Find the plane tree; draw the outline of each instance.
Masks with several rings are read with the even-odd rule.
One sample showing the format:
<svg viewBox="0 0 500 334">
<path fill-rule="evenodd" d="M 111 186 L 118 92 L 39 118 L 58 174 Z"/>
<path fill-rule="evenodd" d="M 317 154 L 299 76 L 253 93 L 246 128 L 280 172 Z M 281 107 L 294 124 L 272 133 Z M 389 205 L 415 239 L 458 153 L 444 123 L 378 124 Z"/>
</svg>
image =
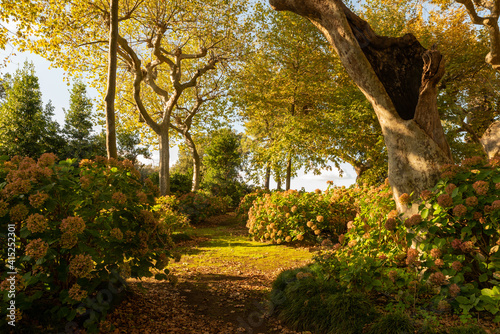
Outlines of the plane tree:
<svg viewBox="0 0 500 334">
<path fill-rule="evenodd" d="M 166 195 L 169 191 L 169 133 L 172 115 L 182 101 L 181 97 L 191 90 L 200 88 L 207 72 L 216 71 L 226 63 L 236 58 L 245 39 L 245 29 L 242 25 L 241 15 L 245 9 L 245 0 L 227 2 L 222 0 L 200 2 L 184 1 L 167 2 L 156 0 L 125 0 L 120 2 L 118 19 L 119 29 L 116 35 L 118 60 L 117 67 L 125 81 L 122 85 L 133 92 L 134 108 L 143 122 L 157 135 L 160 154 L 160 192 Z M 29 6 L 12 1 L 5 1 L 7 9 L 18 24 L 18 46 L 22 49 L 29 49 L 45 57 L 58 66 L 74 72 L 84 72 L 94 78 L 96 86 L 103 87 L 108 62 L 110 10 L 109 2 L 101 0 L 87 1 L 74 1 L 58 0 L 50 2 L 31 0 Z M 160 101 L 161 110 L 147 110 L 148 102 L 144 100 L 153 95 Z"/>
<path fill-rule="evenodd" d="M 413 35 L 409 34 L 399 37 L 386 37 L 377 35 L 366 21 L 362 19 L 340 0 L 269 0 L 275 10 L 288 10 L 308 18 L 325 36 L 337 53 L 347 72 L 372 105 L 381 127 L 388 153 L 389 178 L 398 208 L 402 212 L 409 211 L 399 199 L 403 193 L 418 195 L 422 190 L 432 187 L 438 179 L 440 166 L 451 161 L 451 152 L 442 127 L 437 107 L 437 84 L 444 74 L 444 62 L 438 50 L 426 50 Z"/>
</svg>

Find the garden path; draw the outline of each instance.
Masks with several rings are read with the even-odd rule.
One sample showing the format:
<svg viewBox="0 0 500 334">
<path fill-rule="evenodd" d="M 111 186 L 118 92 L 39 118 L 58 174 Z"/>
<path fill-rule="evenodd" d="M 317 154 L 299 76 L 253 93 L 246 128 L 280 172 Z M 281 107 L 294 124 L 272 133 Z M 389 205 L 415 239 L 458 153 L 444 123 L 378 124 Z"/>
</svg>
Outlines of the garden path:
<svg viewBox="0 0 500 334">
<path fill-rule="evenodd" d="M 244 223 L 239 222 L 234 213 L 211 218 L 205 226 L 188 231 L 184 236 L 188 235 L 191 239 L 177 243 L 177 249 L 182 255 L 180 262 L 170 264 L 169 268 L 178 281 L 175 285 L 169 282 L 146 279 L 142 280 L 142 284 L 145 289 L 142 293 L 138 286 L 139 281 L 128 280 L 134 293 L 128 296 L 124 302 L 108 316 L 107 321 L 117 329 L 101 333 L 182 334 L 221 334 L 244 333 L 252 334 L 283 333 L 298 333 L 287 328 L 277 320 L 267 315 L 266 297 L 276 276 L 284 269 L 301 266 L 311 261 L 313 254 L 306 248 L 295 248 L 250 241 Z"/>
</svg>

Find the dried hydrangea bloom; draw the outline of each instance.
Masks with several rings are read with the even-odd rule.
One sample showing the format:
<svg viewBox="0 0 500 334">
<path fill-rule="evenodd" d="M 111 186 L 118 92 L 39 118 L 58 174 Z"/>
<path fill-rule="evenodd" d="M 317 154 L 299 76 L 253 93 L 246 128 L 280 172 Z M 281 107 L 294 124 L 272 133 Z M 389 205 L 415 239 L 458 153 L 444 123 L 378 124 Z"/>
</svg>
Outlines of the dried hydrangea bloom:
<svg viewBox="0 0 500 334">
<path fill-rule="evenodd" d="M 415 264 L 418 258 L 419 254 L 417 250 L 413 248 L 409 248 L 411 249 L 408 249 L 406 259 L 406 264 L 408 265 Z"/>
<path fill-rule="evenodd" d="M 450 195 L 452 194 L 453 190 L 457 188 L 457 186 L 455 184 L 451 183 L 447 185 L 445 189 L 446 193 Z"/>
<path fill-rule="evenodd" d="M 139 190 L 136 194 L 137 197 L 140 204 L 147 204 L 148 200 L 147 196 L 144 192 L 140 191 Z"/>
<path fill-rule="evenodd" d="M 466 205 L 472 207 L 476 206 L 477 204 L 478 206 L 478 200 L 476 196 L 470 196 L 472 197 L 467 197 L 465 201 Z"/>
<path fill-rule="evenodd" d="M 453 199 L 447 194 L 440 194 L 442 195 L 438 196 L 437 201 L 440 206 L 444 208 L 451 207 L 453 204 Z"/>
<path fill-rule="evenodd" d="M 31 206 L 35 208 L 39 208 L 43 206 L 43 205 L 49 197 L 49 195 L 43 192 L 38 192 L 35 194 L 33 194 L 29 196 L 29 201 Z"/>
<path fill-rule="evenodd" d="M 437 310 L 438 309 L 440 311 L 444 311 L 452 307 L 451 306 L 446 300 L 442 300 L 438 302 Z"/>
<path fill-rule="evenodd" d="M 450 285 L 449 289 L 450 295 L 450 296 L 454 298 L 455 297 L 459 294 L 461 290 L 459 286 L 458 285 L 454 283 L 455 284 Z"/>
<path fill-rule="evenodd" d="M 72 249 L 77 244 L 78 240 L 77 234 L 76 236 L 75 234 L 68 232 L 66 232 L 62 234 L 60 239 L 59 242 L 60 246 L 65 249 Z"/>
<path fill-rule="evenodd" d="M 462 243 L 461 242 L 460 249 L 465 253 L 469 253 L 473 251 L 474 249 L 474 243 L 471 241 L 466 241 Z"/>
<path fill-rule="evenodd" d="M 402 204 L 406 204 L 406 205 L 410 203 L 410 197 L 407 193 L 403 193 L 399 198 L 399 199 Z"/>
<path fill-rule="evenodd" d="M 38 160 L 38 166 L 42 167 L 46 167 L 54 165 L 57 159 L 57 157 L 55 154 L 51 153 L 43 153 Z"/>
<path fill-rule="evenodd" d="M 484 181 L 476 181 L 473 185 L 474 190 L 475 190 L 478 195 L 485 195 L 488 193 L 489 187 L 489 186 L 488 182 Z"/>
<path fill-rule="evenodd" d="M 385 228 L 390 231 L 395 230 L 397 226 L 397 221 L 393 218 L 388 218 L 385 224 Z"/>
<path fill-rule="evenodd" d="M 445 277 L 443 273 L 439 272 L 432 273 L 429 277 L 430 282 L 437 286 L 438 286 L 442 285 L 445 281 L 446 278 Z"/>
<path fill-rule="evenodd" d="M 75 301 L 81 301 L 87 297 L 87 291 L 81 289 L 81 286 L 75 283 L 69 290 L 68 293 L 69 297 Z"/>
<path fill-rule="evenodd" d="M 453 270 L 457 271 L 458 272 L 459 270 L 460 272 L 463 267 L 463 266 L 460 261 L 454 261 L 451 266 Z"/>
<path fill-rule="evenodd" d="M 35 259 L 36 260 L 43 258 L 46 254 L 49 248 L 49 247 L 48 243 L 44 241 L 40 238 L 33 240 L 27 245 L 25 250 L 25 254 Z"/>
<path fill-rule="evenodd" d="M 28 217 L 26 221 L 27 229 L 32 233 L 40 233 L 45 231 L 48 227 L 48 223 L 47 219 L 43 215 L 36 213 L 29 216 Z"/>
<path fill-rule="evenodd" d="M 64 233 L 68 233 L 76 235 L 84 232 L 86 226 L 84 221 L 81 217 L 75 216 L 74 217 L 70 216 L 62 220 L 61 225 L 60 223 L 59 229 Z"/>
<path fill-rule="evenodd" d="M 127 200 L 127 196 L 121 192 L 115 192 L 112 196 L 112 201 L 117 204 L 121 205 L 125 204 Z"/>
<path fill-rule="evenodd" d="M 90 278 L 92 272 L 94 268 L 94 264 L 93 260 L 91 256 L 87 254 L 78 254 L 71 259 L 69 266 L 69 272 L 76 277 L 86 277 Z"/>
<path fill-rule="evenodd" d="M 92 177 L 88 175 L 83 175 L 85 176 L 80 177 L 80 183 L 83 189 L 87 189 L 91 186 L 92 182 Z"/>
<path fill-rule="evenodd" d="M 434 262 L 434 264 L 438 267 L 442 267 L 444 265 L 444 261 L 441 259 L 436 259 Z"/>
<path fill-rule="evenodd" d="M 460 249 L 462 242 L 460 239 L 454 239 L 451 243 L 452 248 L 456 250 L 459 249 Z"/>
<path fill-rule="evenodd" d="M 11 222 L 19 222 L 21 221 L 28 215 L 29 211 L 27 207 L 23 204 L 18 204 L 11 208 L 9 213 Z"/>
<path fill-rule="evenodd" d="M 405 220 L 405 223 L 404 223 L 407 228 L 409 228 L 416 225 L 420 224 L 422 222 L 422 218 L 420 214 L 414 214 L 409 218 Z"/>
<path fill-rule="evenodd" d="M 431 249 L 430 253 L 431 257 L 433 257 L 435 259 L 439 258 L 443 255 L 442 254 L 441 250 L 437 248 L 432 248 L 434 249 Z"/>
<path fill-rule="evenodd" d="M 433 194 L 433 192 L 429 190 L 425 190 L 421 192 L 420 197 L 423 198 L 421 199 L 426 201 L 432 198 Z"/>
<path fill-rule="evenodd" d="M 457 217 L 461 217 L 465 216 L 467 212 L 467 208 L 466 206 L 462 204 L 457 204 L 453 209 L 453 215 Z"/>
</svg>

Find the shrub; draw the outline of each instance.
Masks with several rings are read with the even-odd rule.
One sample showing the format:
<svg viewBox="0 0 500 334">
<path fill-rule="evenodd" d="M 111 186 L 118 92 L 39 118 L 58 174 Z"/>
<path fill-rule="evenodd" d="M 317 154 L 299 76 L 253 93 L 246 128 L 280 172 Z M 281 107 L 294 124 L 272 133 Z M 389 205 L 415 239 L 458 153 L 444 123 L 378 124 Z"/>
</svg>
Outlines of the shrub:
<svg viewBox="0 0 500 334">
<path fill-rule="evenodd" d="M 231 200 L 228 196 L 223 197 L 210 195 L 209 193 L 202 191 L 193 192 L 180 196 L 178 200 L 178 211 L 190 218 L 189 219 L 191 224 L 198 224 L 203 221 L 212 216 L 226 213 L 230 206 Z"/>
<path fill-rule="evenodd" d="M 390 296 L 388 310 L 401 309 L 419 306 L 441 311 L 455 310 L 462 314 L 461 319 L 466 322 L 471 316 L 469 310 L 486 311 L 497 316 L 496 321 L 500 321 L 500 290 L 497 286 L 500 282 L 499 224 L 500 220 L 500 173 L 497 160 L 487 164 L 477 159 L 465 160 L 460 166 L 445 166 L 443 170 L 444 179 L 439 182 L 434 189 L 425 191 L 421 194 L 422 202 L 418 214 L 403 218 L 395 210 L 387 185 L 372 189 L 354 188 L 354 195 L 359 206 L 357 217 L 348 225 L 348 232 L 339 238 L 339 243 L 315 258 L 326 273 L 335 279 L 348 290 L 369 292 L 373 290 Z"/>
<path fill-rule="evenodd" d="M 500 254 L 499 250 L 500 240 L 500 158 L 487 163 L 479 157 L 463 160 L 461 165 L 448 165 L 443 167 L 443 178 L 432 190 L 425 193 L 425 199 L 420 206 L 420 218 L 417 222 L 405 223 L 409 226 L 408 245 L 418 245 L 418 267 L 427 269 L 421 279 L 440 291 L 433 298 L 435 305 L 444 300 L 448 300 L 453 307 L 458 307 L 463 314 L 462 318 L 466 320 L 470 310 L 487 311 L 496 315 L 500 310 Z M 495 321 L 500 321 L 498 314 Z"/>
<path fill-rule="evenodd" d="M 323 194 L 319 189 L 314 193 L 299 192 L 294 190 L 290 190 L 283 192 L 266 193 L 254 200 L 253 205 L 248 214 L 249 218 L 247 224 L 250 234 L 255 240 L 268 241 L 279 243 L 297 240 L 315 241 L 330 238 L 335 239 L 346 230 L 347 222 L 353 219 L 355 214 L 355 208 L 349 190 L 344 188 L 327 189 Z"/>
<path fill-rule="evenodd" d="M 248 218 L 248 214 L 253 205 L 255 200 L 260 197 L 267 193 L 270 194 L 270 190 L 265 190 L 259 189 L 246 195 L 242 198 L 241 197 L 240 203 L 236 211 L 242 221 L 247 222 Z"/>
<path fill-rule="evenodd" d="M 168 272 L 165 268 L 171 255 L 167 249 L 170 244 L 169 228 L 150 211 L 157 189 L 150 181 L 143 185 L 140 181 L 140 175 L 129 161 L 119 162 L 113 159 L 98 158 L 94 161 L 82 160 L 79 167 L 74 167 L 71 160 L 57 162 L 54 154 L 44 154 L 36 161 L 30 158 L 15 157 L 8 161 L 0 160 L 0 220 L 2 240 L 6 240 L 7 226 L 15 226 L 16 242 L 15 259 L 7 261 L 17 271 L 15 300 L 19 313 L 15 318 L 21 326 L 36 323 L 35 318 L 43 322 L 62 324 L 72 321 L 83 323 L 89 332 L 97 331 L 97 322 L 106 314 L 111 296 L 98 295 L 99 290 L 126 277 L 136 277 L 153 276 L 152 269 L 158 270 L 157 279 L 165 279 Z M 7 289 L 9 274 L 3 271 L 0 277 L 2 300 L 10 300 Z M 5 325 L 6 309 L 2 307 L 0 325 Z"/>
<path fill-rule="evenodd" d="M 313 266 L 284 271 L 280 274 L 274 283 L 271 295 L 271 301 L 273 309 L 279 317 L 295 330 L 313 330 L 318 333 L 360 333 L 364 325 L 372 321 L 375 315 L 374 309 L 364 296 L 354 293 L 341 292 L 339 285 L 333 280 L 326 280 L 317 269 Z"/>
<path fill-rule="evenodd" d="M 178 196 L 184 194 L 188 193 L 191 191 L 192 185 L 192 175 L 179 173 L 171 173 L 170 178 L 170 187 L 171 193 L 177 194 Z"/>
<path fill-rule="evenodd" d="M 188 216 L 178 211 L 177 209 L 179 206 L 179 200 L 175 196 L 171 195 L 172 196 L 165 196 L 157 197 L 155 206 L 153 207 L 153 211 L 157 213 L 159 217 L 159 221 L 171 232 L 178 231 L 185 229 L 189 224 L 189 220 Z"/>
</svg>

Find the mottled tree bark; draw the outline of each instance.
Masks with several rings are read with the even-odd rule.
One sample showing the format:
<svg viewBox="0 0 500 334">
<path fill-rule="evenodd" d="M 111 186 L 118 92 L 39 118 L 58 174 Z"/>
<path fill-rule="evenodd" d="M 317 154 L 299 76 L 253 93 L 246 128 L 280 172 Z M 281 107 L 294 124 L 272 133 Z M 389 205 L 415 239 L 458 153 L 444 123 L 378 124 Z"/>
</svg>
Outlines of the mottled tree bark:
<svg viewBox="0 0 500 334">
<path fill-rule="evenodd" d="M 415 197 L 423 190 L 434 186 L 438 179 L 440 165 L 451 161 L 450 149 L 446 141 L 437 112 L 436 85 L 444 73 L 444 63 L 438 51 L 424 49 L 412 34 L 408 34 L 400 38 L 389 38 L 376 35 L 368 24 L 352 12 L 339 0 L 270 0 L 271 5 L 277 10 L 288 10 L 308 18 L 321 30 L 335 50 L 348 73 L 373 106 L 381 126 L 389 156 L 389 178 L 399 212 L 409 212 L 408 208 L 399 201 L 400 194 L 413 193 Z"/>
<path fill-rule="evenodd" d="M 500 156 L 500 121 L 496 121 L 490 125 L 481 138 L 480 141 L 485 151 L 490 159 L 496 156 Z"/>
</svg>

